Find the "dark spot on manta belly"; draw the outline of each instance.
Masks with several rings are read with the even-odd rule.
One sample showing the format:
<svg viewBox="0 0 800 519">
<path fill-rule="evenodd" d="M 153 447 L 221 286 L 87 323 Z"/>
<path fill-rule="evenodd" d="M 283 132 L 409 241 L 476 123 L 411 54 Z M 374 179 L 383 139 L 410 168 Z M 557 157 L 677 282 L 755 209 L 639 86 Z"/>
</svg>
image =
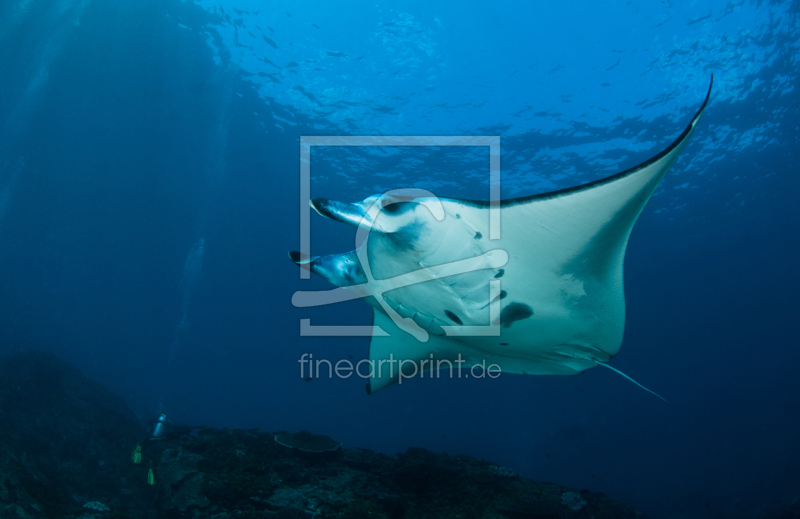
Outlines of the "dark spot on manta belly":
<svg viewBox="0 0 800 519">
<path fill-rule="evenodd" d="M 456 315 L 450 311 L 448 310 L 444 310 L 445 315 L 453 321 L 458 324 L 461 325 L 463 324 L 462 320 Z"/>
<path fill-rule="evenodd" d="M 457 213 L 455 215 L 457 219 L 460 219 L 461 217 L 461 215 Z"/>
<path fill-rule="evenodd" d="M 509 328 L 514 322 L 529 318 L 534 315 L 533 309 L 528 304 L 513 302 L 506 306 L 501 313 L 500 320 L 504 328 Z"/>
<path fill-rule="evenodd" d="M 505 273 L 504 269 L 499 269 L 497 273 L 494 277 L 495 278 L 499 278 L 503 277 L 504 273 Z"/>
<path fill-rule="evenodd" d="M 482 238 L 482 234 L 480 232 L 476 232 L 474 239 L 479 240 Z"/>
</svg>

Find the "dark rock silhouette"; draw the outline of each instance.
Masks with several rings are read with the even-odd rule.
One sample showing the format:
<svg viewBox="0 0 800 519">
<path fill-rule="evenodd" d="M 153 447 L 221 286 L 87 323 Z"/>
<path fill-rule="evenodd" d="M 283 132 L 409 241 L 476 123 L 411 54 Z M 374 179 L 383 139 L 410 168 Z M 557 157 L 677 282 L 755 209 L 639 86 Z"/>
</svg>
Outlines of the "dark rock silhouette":
<svg viewBox="0 0 800 519">
<path fill-rule="evenodd" d="M 37 353 L 26 353 L 0 360 L 0 518 L 59 518 L 92 516 L 92 508 L 83 508 L 86 503 L 101 503 L 110 509 L 103 517 L 156 517 L 155 498 L 139 467 L 130 462 L 132 447 L 147 434 L 123 400 L 83 375 L 76 369 L 52 357 Z"/>
<path fill-rule="evenodd" d="M 450 456 L 413 448 L 395 457 L 366 450 L 328 449 L 304 450 L 276 442 L 275 438 L 322 438 L 333 445 L 339 442 L 305 432 L 296 435 L 253 430 L 176 427 L 162 439 L 140 441 L 148 435 L 124 402 L 68 365 L 50 356 L 29 353 L 0 360 L 0 518 L 35 518 L 144 518 L 366 518 L 387 519 L 439 517 L 484 518 L 631 518 L 643 516 L 600 493 L 570 489 L 551 483 L 538 483 L 520 477 L 512 470 L 466 456 Z M 141 444 L 141 462 L 135 465 L 130 456 L 137 443 Z M 148 470 L 152 469 L 152 484 L 148 483 Z"/>
</svg>

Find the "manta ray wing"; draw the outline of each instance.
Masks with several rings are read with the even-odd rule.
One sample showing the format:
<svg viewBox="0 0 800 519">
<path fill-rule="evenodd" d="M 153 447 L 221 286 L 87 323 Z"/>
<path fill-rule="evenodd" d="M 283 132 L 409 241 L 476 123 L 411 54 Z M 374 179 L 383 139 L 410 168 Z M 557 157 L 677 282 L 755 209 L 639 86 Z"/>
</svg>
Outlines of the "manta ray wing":
<svg viewBox="0 0 800 519">
<path fill-rule="evenodd" d="M 489 202 L 440 198 L 387 201 L 377 214 L 368 212 L 379 196 L 352 205 L 318 198 L 311 205 L 321 215 L 353 225 L 366 225 L 371 229 L 362 250 L 300 261 L 298 253 L 290 253 L 295 262 L 337 285 L 359 291 L 373 306 L 373 325 L 387 333 L 371 337 L 369 357 L 373 368 L 367 390 L 372 393 L 415 374 L 455 367 L 493 366 L 505 373 L 572 375 L 607 362 L 618 353 L 622 343 L 625 317 L 623 262 L 630 233 L 641 211 L 688 142 L 710 98 L 711 85 L 703 103 L 681 135 L 663 151 L 636 167 L 588 184 L 549 193 L 501 201 L 501 239 L 489 240 Z M 430 275 L 395 287 L 385 280 L 399 280 L 416 272 L 425 272 Z M 494 333 L 461 334 L 458 327 L 487 327 L 494 325 Z M 383 283 L 381 290 L 368 292 L 369 283 Z M 499 280 L 500 290 L 490 291 L 490 282 Z M 473 261 L 466 272 L 462 267 L 465 261 Z M 367 270 L 359 261 L 366 256 Z M 499 314 L 492 316 L 492 303 Z"/>
</svg>

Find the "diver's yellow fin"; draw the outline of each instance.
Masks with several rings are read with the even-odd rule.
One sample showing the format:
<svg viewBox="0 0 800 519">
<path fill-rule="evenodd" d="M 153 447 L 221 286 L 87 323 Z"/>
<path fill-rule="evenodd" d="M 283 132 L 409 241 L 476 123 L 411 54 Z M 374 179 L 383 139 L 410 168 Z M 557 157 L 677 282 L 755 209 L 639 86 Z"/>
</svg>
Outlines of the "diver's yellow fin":
<svg viewBox="0 0 800 519">
<path fill-rule="evenodd" d="M 134 464 L 139 464 L 141 461 L 142 456 L 141 449 L 141 444 L 137 444 L 131 456 L 131 458 Z"/>
</svg>

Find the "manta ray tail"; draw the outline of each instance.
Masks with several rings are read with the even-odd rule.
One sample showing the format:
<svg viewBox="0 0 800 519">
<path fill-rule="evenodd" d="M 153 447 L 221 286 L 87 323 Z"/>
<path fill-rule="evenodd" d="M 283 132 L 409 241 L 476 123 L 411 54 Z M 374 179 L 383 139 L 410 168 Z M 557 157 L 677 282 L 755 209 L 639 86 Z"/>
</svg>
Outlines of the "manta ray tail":
<svg viewBox="0 0 800 519">
<path fill-rule="evenodd" d="M 593 359 L 596 364 L 604 367 L 609 369 L 627 379 L 646 391 L 647 391 L 664 401 L 668 403 L 668 401 L 664 398 L 658 394 L 639 383 L 624 373 L 608 364 L 595 359 Z"/>
</svg>

